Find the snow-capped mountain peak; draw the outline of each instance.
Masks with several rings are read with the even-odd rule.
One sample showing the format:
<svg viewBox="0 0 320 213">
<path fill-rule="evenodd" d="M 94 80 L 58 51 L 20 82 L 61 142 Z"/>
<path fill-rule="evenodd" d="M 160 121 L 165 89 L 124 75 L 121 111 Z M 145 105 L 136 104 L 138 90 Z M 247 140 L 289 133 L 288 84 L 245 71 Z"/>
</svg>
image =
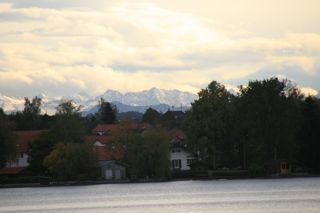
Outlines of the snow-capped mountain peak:
<svg viewBox="0 0 320 213">
<path fill-rule="evenodd" d="M 159 89 L 154 87 L 150 89 L 138 92 L 132 92 L 122 93 L 118 91 L 114 90 L 108 90 L 101 95 L 95 97 L 91 97 L 85 93 L 79 93 L 72 96 L 55 97 L 51 97 L 44 94 L 39 94 L 35 96 L 42 98 L 43 104 L 43 112 L 50 114 L 55 114 L 56 106 L 63 100 L 68 100 L 72 99 L 77 105 L 82 105 L 85 112 L 89 110 L 97 105 L 100 98 L 104 98 L 107 102 L 117 102 L 129 106 L 152 106 L 161 104 L 165 104 L 171 107 L 189 107 L 191 103 L 197 98 L 197 95 L 188 92 L 184 92 L 177 90 L 171 90 Z M 12 97 L 5 96 L 0 94 L 0 107 L 4 109 L 7 112 L 21 110 L 23 107 L 24 102 L 24 98 Z"/>
</svg>

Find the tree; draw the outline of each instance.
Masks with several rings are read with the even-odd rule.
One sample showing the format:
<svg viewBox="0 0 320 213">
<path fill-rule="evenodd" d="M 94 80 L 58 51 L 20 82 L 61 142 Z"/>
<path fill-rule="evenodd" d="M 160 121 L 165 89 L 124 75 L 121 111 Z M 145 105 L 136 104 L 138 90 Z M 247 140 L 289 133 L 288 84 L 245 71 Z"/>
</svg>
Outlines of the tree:
<svg viewBox="0 0 320 213">
<path fill-rule="evenodd" d="M 309 172 L 316 173 L 320 173 L 320 155 L 319 157 L 320 144 L 319 140 L 320 136 L 320 100 L 316 98 L 308 96 L 303 102 L 302 109 L 302 120 L 301 125 L 302 127 L 299 133 L 299 160 L 302 164 Z"/>
<path fill-rule="evenodd" d="M 54 177 L 61 180 L 87 179 L 95 177 L 95 167 L 97 164 L 97 158 L 96 153 L 93 148 L 93 143 L 84 143 L 80 144 L 76 143 L 70 143 L 66 144 L 62 143 L 57 143 L 51 153 L 47 156 L 46 156 L 43 162 L 43 165 L 48 168 L 49 173 Z"/>
<path fill-rule="evenodd" d="M 29 169 L 38 174 L 44 174 L 47 172 L 47 168 L 43 166 L 43 161 L 47 155 L 49 155 L 53 148 L 57 142 L 54 138 L 51 132 L 47 132 L 43 132 L 40 136 L 40 137 L 33 141 L 29 142 L 28 147 L 28 152 L 29 156 L 28 159 L 29 165 Z"/>
<path fill-rule="evenodd" d="M 42 124 L 42 118 L 40 114 L 41 113 L 42 99 L 36 96 L 31 101 L 29 98 L 25 98 L 24 108 L 21 113 L 20 111 L 15 113 L 10 116 L 12 120 L 16 121 L 16 129 L 21 130 L 30 130 L 37 129 L 41 128 Z"/>
<path fill-rule="evenodd" d="M 194 152 L 199 154 L 199 158 L 213 165 L 216 169 L 218 165 L 218 158 L 222 156 L 219 149 L 225 142 L 228 134 L 228 126 L 230 118 L 230 114 L 229 112 L 232 95 L 227 91 L 223 85 L 213 80 L 206 89 L 202 89 L 199 93 L 199 99 L 195 101 L 187 115 L 184 126 L 188 137 L 189 146 Z"/>
<path fill-rule="evenodd" d="M 86 132 L 84 120 L 80 117 L 80 112 L 81 106 L 76 106 L 73 102 L 72 100 L 67 100 L 60 103 L 57 108 L 56 116 L 56 120 L 52 127 L 50 131 L 51 136 L 56 142 L 69 143 L 79 143 L 83 142 L 83 138 Z"/>
<path fill-rule="evenodd" d="M 13 134 L 12 133 L 12 124 L 8 119 L 1 107 L 0 110 L 0 167 L 3 167 L 7 161 L 14 160 L 15 160 L 16 156 L 16 146 Z"/>
<path fill-rule="evenodd" d="M 83 106 L 76 106 L 73 101 L 74 100 L 64 100 L 57 106 L 56 111 L 56 115 L 61 116 L 80 116 L 80 111 L 82 107 Z"/>
<path fill-rule="evenodd" d="M 80 107 L 75 105 L 72 100 L 66 100 L 68 101 L 63 101 L 58 105 L 56 114 L 55 116 L 56 118 L 54 122 L 49 131 L 43 133 L 40 138 L 30 143 L 28 148 L 29 158 L 30 167 L 33 171 L 41 174 L 46 172 L 48 168 L 44 166 L 43 162 L 46 157 L 51 153 L 57 143 L 62 143 L 66 145 L 70 143 L 75 143 L 82 144 L 85 133 L 85 122 L 81 119 L 79 111 L 80 111 Z"/>
<path fill-rule="evenodd" d="M 25 102 L 24 107 L 23 114 L 30 115 L 39 115 L 41 112 L 42 99 L 36 96 L 32 99 L 32 101 L 29 100 L 29 98 L 25 98 Z"/>
<path fill-rule="evenodd" d="M 112 135 L 112 150 L 108 150 L 109 152 L 112 151 L 108 154 L 112 156 L 112 158 L 120 161 L 127 162 L 126 155 L 128 147 L 132 144 L 132 142 L 138 133 L 131 127 L 133 127 L 133 123 L 132 123 L 128 120 L 124 120 L 119 123 L 119 124 L 116 129 L 112 130 L 111 137 Z"/>
<path fill-rule="evenodd" d="M 171 129 L 177 126 L 177 124 L 176 120 L 174 116 L 170 110 L 169 109 L 166 113 L 162 114 L 160 118 L 161 120 L 161 125 L 166 128 Z"/>
<path fill-rule="evenodd" d="M 116 122 L 116 116 L 117 110 L 116 106 L 111 104 L 112 103 L 106 102 L 102 97 L 99 101 L 99 109 L 96 115 L 97 115 L 98 119 L 101 120 L 102 123 L 108 124 L 112 124 Z"/>
<path fill-rule="evenodd" d="M 155 126 L 159 123 L 160 119 L 160 115 L 159 112 L 152 108 L 148 108 L 144 114 L 143 115 L 142 122 L 145 122 L 150 124 L 154 126 Z"/>
<path fill-rule="evenodd" d="M 170 172 L 169 149 L 170 149 L 169 142 L 169 136 L 167 132 L 163 129 L 159 128 L 151 129 L 144 132 L 142 136 L 143 138 L 144 146 L 143 144 L 144 150 L 141 151 L 145 154 L 143 156 L 144 162 L 140 162 L 145 164 L 145 174 L 147 177 L 158 178 L 166 178 L 170 176 Z"/>
<path fill-rule="evenodd" d="M 155 178 L 159 178 L 168 177 L 170 172 L 169 155 L 169 137 L 166 131 L 158 128 L 146 130 L 142 132 L 138 129 L 133 128 L 134 124 L 127 120 L 125 120 L 120 122 L 120 123 L 116 129 L 112 131 L 112 145 L 111 150 L 108 150 L 108 155 L 117 160 L 121 161 L 129 166 L 128 170 L 130 175 L 142 178 L 149 177 Z"/>
<path fill-rule="evenodd" d="M 269 161 L 284 158 L 292 159 L 295 147 L 296 130 L 299 120 L 299 112 L 297 103 L 301 97 L 297 89 L 295 88 L 286 80 L 281 81 L 276 78 L 272 78 L 261 81 L 250 81 L 247 87 L 240 86 L 240 91 L 239 104 L 237 109 L 240 116 L 237 120 L 240 120 L 239 127 L 240 131 L 239 139 L 242 143 L 242 151 L 247 154 L 245 157 L 249 164 L 256 163 L 262 166 Z"/>
</svg>

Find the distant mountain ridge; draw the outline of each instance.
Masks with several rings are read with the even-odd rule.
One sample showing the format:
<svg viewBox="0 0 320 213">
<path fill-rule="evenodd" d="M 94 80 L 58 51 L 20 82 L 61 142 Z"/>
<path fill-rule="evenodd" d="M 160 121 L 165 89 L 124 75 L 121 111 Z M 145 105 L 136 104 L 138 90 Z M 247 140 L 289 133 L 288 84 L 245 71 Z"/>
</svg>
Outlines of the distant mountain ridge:
<svg viewBox="0 0 320 213">
<path fill-rule="evenodd" d="M 175 110 L 179 109 L 186 110 L 190 107 L 192 102 L 197 99 L 197 95 L 191 93 L 178 90 L 171 90 L 159 89 L 154 87 L 148 90 L 144 90 L 140 92 L 130 92 L 124 93 L 114 90 L 108 90 L 104 93 L 95 97 L 91 97 L 90 95 L 83 93 L 75 94 L 74 96 L 52 97 L 42 94 L 34 95 L 42 98 L 43 102 L 42 113 L 54 114 L 56 110 L 56 107 L 62 100 L 71 99 L 78 105 L 82 105 L 82 114 L 85 115 L 96 112 L 98 102 L 102 97 L 107 101 L 112 103 L 117 106 L 119 112 L 125 112 L 134 111 L 142 113 L 149 107 L 153 107 L 160 112 L 164 112 L 171 108 Z M 24 98 L 18 97 L 5 96 L 0 93 L 0 107 L 4 109 L 5 112 L 12 112 L 24 109 L 23 108 L 24 102 Z"/>
<path fill-rule="evenodd" d="M 99 96 L 110 102 L 119 102 L 127 105 L 134 106 L 146 106 L 151 105 L 166 104 L 177 107 L 182 106 L 189 106 L 196 98 L 197 100 L 197 95 L 193 94 L 194 93 L 185 92 L 177 90 L 170 90 L 160 89 L 153 87 L 153 88 L 139 92 L 128 92 L 123 94 L 117 91 L 113 90 L 107 90 L 103 95 Z"/>
</svg>

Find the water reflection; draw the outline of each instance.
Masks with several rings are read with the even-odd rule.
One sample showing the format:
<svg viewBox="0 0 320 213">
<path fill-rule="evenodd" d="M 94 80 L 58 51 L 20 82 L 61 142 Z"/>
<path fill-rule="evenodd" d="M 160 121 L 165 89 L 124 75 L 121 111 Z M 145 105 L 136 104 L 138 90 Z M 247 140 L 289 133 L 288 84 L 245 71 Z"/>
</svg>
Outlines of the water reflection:
<svg viewBox="0 0 320 213">
<path fill-rule="evenodd" d="M 291 212 L 320 212 L 320 178 L 298 178 L 294 179 L 254 180 L 231 180 L 209 181 L 182 181 L 162 183 L 132 184 L 114 184 L 87 186 L 59 187 L 0 189 L 0 212 L 110 212 L 153 212 L 157 213 L 174 212 L 184 212 L 188 213 L 197 212 Z"/>
</svg>

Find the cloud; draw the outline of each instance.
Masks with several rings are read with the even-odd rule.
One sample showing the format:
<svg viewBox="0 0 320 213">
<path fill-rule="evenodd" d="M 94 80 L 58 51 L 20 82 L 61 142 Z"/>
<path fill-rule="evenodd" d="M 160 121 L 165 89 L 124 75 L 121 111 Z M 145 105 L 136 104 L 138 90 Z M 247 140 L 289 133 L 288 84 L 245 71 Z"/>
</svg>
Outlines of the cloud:
<svg viewBox="0 0 320 213">
<path fill-rule="evenodd" d="M 315 96 L 319 94 L 319 92 L 312 88 L 308 87 L 301 87 L 299 88 L 304 95 L 309 96 Z"/>
<path fill-rule="evenodd" d="M 137 91 L 155 86 L 163 88 L 178 89 L 196 92 L 213 80 L 228 84 L 228 87 L 233 88 L 239 84 L 244 84 L 248 79 L 269 77 L 277 75 L 283 75 L 297 82 L 302 87 L 319 90 L 320 74 L 320 35 L 315 32 L 288 32 L 275 36 L 257 34 L 242 26 L 221 24 L 191 10 L 185 11 L 170 8 L 167 4 L 135 1 L 93 1 L 42 1 L 14 1 L 0 4 L 0 83 L 0 92 L 7 95 L 31 96 L 40 93 L 56 95 L 70 95 L 80 92 L 86 92 L 90 94 L 97 94 L 107 89 L 117 89 L 123 91 Z"/>
</svg>

